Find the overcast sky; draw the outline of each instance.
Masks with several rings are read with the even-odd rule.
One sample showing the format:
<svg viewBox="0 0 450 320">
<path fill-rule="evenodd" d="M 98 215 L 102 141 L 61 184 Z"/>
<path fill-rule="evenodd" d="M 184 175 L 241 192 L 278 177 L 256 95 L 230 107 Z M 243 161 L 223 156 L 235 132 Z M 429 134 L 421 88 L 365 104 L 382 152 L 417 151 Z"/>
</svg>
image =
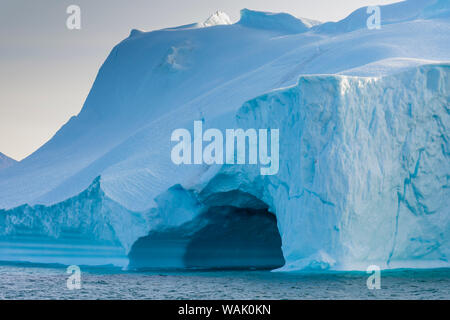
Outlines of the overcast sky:
<svg viewBox="0 0 450 320">
<path fill-rule="evenodd" d="M 393 3 L 398 1 L 378 0 L 220 0 L 57 0 L 0 0 L 0 152 L 19 160 L 29 155 L 52 137 L 61 126 L 72 116 L 79 112 L 100 67 L 114 45 L 127 36 L 132 28 L 147 31 L 191 23 L 204 21 L 209 15 L 218 10 L 226 12 L 235 23 L 239 18 L 239 12 L 241 8 L 278 12 L 287 12 L 296 16 L 323 21 L 336 21 L 345 17 L 357 8 L 369 5 Z M 66 9 L 71 3 L 81 7 L 81 30 L 67 30 L 66 25 Z"/>
</svg>

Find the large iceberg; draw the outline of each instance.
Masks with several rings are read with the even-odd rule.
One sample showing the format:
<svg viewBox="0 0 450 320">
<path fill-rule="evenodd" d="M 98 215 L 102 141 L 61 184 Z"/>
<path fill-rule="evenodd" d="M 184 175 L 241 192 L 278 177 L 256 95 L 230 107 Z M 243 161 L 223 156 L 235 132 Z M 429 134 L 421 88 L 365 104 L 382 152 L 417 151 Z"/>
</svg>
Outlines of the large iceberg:
<svg viewBox="0 0 450 320">
<path fill-rule="evenodd" d="M 114 48 L 103 65 L 81 112 L 62 127 L 53 138 L 28 158 L 0 171 L 0 256 L 0 260 L 74 264 L 110 264 L 140 268 L 234 268 L 238 267 L 279 268 L 284 271 L 307 269 L 361 270 L 375 263 L 383 268 L 450 267 L 449 116 L 450 94 L 450 5 L 444 1 L 410 0 L 380 8 L 386 23 L 378 30 L 366 29 L 366 8 L 359 9 L 342 21 L 322 24 L 284 14 L 274 14 L 243 9 L 238 23 L 196 28 L 192 25 L 144 33 L 135 31 Z M 261 176 L 259 165 L 175 165 L 171 160 L 171 133 L 178 128 L 192 129 L 195 120 L 200 120 L 205 128 L 279 128 L 280 144 L 279 171 L 275 176 Z"/>
</svg>

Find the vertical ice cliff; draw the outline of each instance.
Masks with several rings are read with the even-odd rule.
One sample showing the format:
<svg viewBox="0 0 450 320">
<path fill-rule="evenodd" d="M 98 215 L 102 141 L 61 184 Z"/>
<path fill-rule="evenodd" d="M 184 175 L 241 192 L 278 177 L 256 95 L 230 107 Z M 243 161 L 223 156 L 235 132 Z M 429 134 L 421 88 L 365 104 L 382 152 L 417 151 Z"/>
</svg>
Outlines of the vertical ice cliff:
<svg viewBox="0 0 450 320">
<path fill-rule="evenodd" d="M 259 127 L 280 128 L 280 175 L 261 179 L 255 170 L 253 178 L 245 178 L 254 189 L 263 188 L 262 198 L 277 215 L 286 264 L 283 270 L 302 269 L 308 267 L 347 269 L 363 269 L 372 263 L 387 267 L 447 266 L 450 252 L 450 197 L 449 184 L 450 170 L 449 147 L 450 65 L 434 65 L 421 67 L 398 75 L 381 78 L 364 78 L 340 76 L 321 76 L 301 77 L 297 86 L 262 96 L 245 104 L 238 114 L 239 123 L 244 127 Z"/>
</svg>

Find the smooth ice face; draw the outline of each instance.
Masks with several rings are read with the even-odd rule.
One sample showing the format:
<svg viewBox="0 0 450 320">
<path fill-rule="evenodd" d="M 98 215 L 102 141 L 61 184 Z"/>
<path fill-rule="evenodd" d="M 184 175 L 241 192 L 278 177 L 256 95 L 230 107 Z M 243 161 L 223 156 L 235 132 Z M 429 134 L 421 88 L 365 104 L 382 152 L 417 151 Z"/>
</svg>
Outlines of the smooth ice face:
<svg viewBox="0 0 450 320">
<path fill-rule="evenodd" d="M 209 27 L 219 25 L 227 25 L 232 24 L 231 20 L 228 15 L 224 12 L 220 11 L 217 11 L 207 19 L 207 20 L 200 24 L 201 27 Z"/>
<path fill-rule="evenodd" d="M 367 30 L 365 8 L 358 10 L 342 21 L 322 24 L 288 15 L 243 10 L 239 23 L 203 28 L 188 26 L 145 33 L 135 30 L 113 49 L 102 67 L 80 114 L 70 120 L 49 142 L 28 158 L 0 171 L 0 230 L 2 247 L 0 259 L 47 262 L 127 265 L 136 244 L 167 229 L 180 231 L 194 221 L 198 227 L 213 208 L 232 207 L 238 212 L 266 209 L 275 215 L 285 264 L 282 270 L 319 269 L 364 269 L 372 263 L 384 267 L 427 267 L 448 266 L 449 251 L 448 132 L 450 26 L 448 2 L 415 0 L 381 7 L 385 21 L 380 30 Z M 190 128 L 196 120 L 202 121 L 204 129 L 266 128 L 279 130 L 279 170 L 275 176 L 262 176 L 258 165 L 176 165 L 171 160 L 171 133 L 178 128 Z M 220 231 L 208 233 L 210 243 L 220 243 Z M 181 257 L 189 256 L 186 247 L 182 247 Z M 274 236 L 267 247 L 277 247 Z M 269 249 L 269 256 L 277 256 Z"/>
</svg>

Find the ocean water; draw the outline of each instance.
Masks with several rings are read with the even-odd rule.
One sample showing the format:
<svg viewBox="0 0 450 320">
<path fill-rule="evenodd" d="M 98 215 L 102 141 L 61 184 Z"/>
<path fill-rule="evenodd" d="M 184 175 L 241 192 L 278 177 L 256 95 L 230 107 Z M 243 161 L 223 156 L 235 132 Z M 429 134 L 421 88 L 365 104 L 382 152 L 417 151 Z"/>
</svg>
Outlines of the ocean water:
<svg viewBox="0 0 450 320">
<path fill-rule="evenodd" d="M 201 271 L 177 272 L 170 271 L 128 272 L 113 268 L 91 268 L 81 267 L 81 290 L 69 290 L 66 285 L 69 275 L 64 266 L 51 266 L 3 263 L 0 267 L 0 299 L 450 299 L 450 269 L 381 271 L 381 290 L 368 290 L 366 282 L 369 275 L 361 272 L 294 273 L 285 273 L 265 271 Z"/>
</svg>

